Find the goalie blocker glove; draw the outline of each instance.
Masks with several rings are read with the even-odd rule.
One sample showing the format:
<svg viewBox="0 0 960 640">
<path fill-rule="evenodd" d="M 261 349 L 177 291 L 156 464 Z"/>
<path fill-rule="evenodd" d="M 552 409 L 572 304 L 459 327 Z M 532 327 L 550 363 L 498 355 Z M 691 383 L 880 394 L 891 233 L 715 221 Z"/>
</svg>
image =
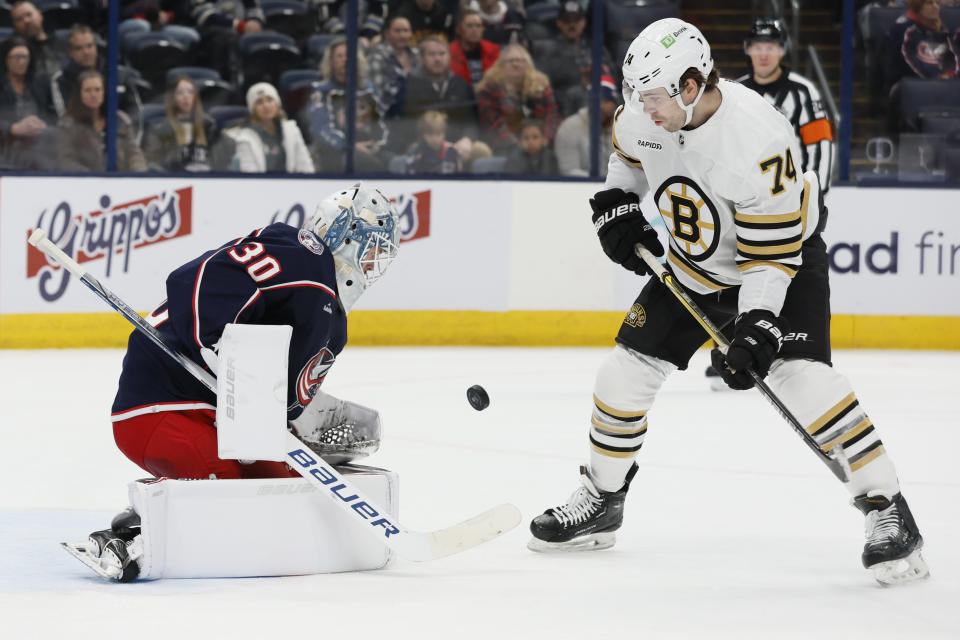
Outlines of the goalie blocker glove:
<svg viewBox="0 0 960 640">
<path fill-rule="evenodd" d="M 716 347 L 711 353 L 712 364 L 729 387 L 738 390 L 751 389 L 755 384 L 747 370 L 753 370 L 761 379 L 765 378 L 782 345 L 783 336 L 785 331 L 784 323 L 771 312 L 764 309 L 754 309 L 739 316 L 735 324 L 734 337 L 725 356 Z"/>
<path fill-rule="evenodd" d="M 639 275 L 646 275 L 652 273 L 646 263 L 635 254 L 634 245 L 640 244 L 652 253 L 659 257 L 664 255 L 664 249 L 657 236 L 656 232 L 643 216 L 639 203 L 639 195 L 632 193 L 627 193 L 618 187 L 596 193 L 589 203 L 593 211 L 592 219 L 602 247 L 606 255 L 613 261 Z"/>
</svg>

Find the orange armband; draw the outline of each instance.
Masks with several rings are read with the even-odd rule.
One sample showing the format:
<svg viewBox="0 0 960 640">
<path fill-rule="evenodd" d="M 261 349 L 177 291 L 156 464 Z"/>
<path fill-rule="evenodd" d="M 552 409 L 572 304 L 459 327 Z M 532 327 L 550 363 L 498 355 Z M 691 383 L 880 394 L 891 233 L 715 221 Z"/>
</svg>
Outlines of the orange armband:
<svg viewBox="0 0 960 640">
<path fill-rule="evenodd" d="M 803 142 L 806 145 L 813 144 L 825 140 L 833 140 L 832 129 L 830 123 L 827 119 L 818 119 L 800 127 L 799 132 Z"/>
</svg>

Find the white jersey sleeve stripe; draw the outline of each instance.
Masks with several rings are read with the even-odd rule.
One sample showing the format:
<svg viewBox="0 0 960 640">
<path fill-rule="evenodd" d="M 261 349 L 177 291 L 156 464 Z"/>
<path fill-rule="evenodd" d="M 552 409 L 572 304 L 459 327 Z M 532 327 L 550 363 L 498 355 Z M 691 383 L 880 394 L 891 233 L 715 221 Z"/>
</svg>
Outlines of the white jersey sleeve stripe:
<svg viewBox="0 0 960 640">
<path fill-rule="evenodd" d="M 208 403 L 200 402 L 172 402 L 170 403 L 161 403 L 136 407 L 122 412 L 115 413 L 111 415 L 111 422 L 118 422 L 142 415 L 172 411 L 183 411 L 203 409 L 212 410 L 216 410 L 215 406 Z"/>
</svg>

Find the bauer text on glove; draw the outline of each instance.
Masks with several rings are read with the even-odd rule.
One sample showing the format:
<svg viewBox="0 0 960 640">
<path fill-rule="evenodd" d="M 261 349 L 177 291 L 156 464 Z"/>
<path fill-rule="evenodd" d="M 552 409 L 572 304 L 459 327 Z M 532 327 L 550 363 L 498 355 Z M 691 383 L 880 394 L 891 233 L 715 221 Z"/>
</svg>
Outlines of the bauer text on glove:
<svg viewBox="0 0 960 640">
<path fill-rule="evenodd" d="M 784 333 L 783 322 L 769 310 L 755 309 L 740 315 L 736 322 L 733 339 L 725 356 L 715 349 L 711 355 L 712 363 L 729 387 L 740 390 L 748 389 L 754 386 L 754 381 L 746 371 L 752 370 L 762 379 L 766 376 L 781 347 Z"/>
<path fill-rule="evenodd" d="M 596 193 L 589 202 L 593 212 L 592 219 L 604 252 L 611 260 L 640 275 L 651 273 L 645 262 L 635 254 L 634 245 L 640 244 L 656 256 L 663 256 L 664 250 L 655 231 L 643 216 L 639 203 L 639 197 L 633 193 L 628 193 L 617 187 Z"/>
</svg>

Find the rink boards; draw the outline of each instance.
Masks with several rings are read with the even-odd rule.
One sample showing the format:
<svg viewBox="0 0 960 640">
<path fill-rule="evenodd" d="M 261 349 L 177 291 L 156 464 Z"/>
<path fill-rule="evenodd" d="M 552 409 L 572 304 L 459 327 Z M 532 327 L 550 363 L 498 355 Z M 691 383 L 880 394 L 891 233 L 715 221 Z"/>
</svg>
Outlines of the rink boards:
<svg viewBox="0 0 960 640">
<path fill-rule="evenodd" d="M 351 345 L 597 345 L 610 344 L 624 312 L 629 307 L 644 281 L 610 263 L 599 249 L 585 200 L 600 187 L 595 182 L 387 181 L 376 182 L 396 203 L 401 215 L 402 253 L 388 275 L 364 296 L 351 316 Z M 324 195 L 350 181 L 301 179 L 169 177 L 144 178 L 0 177 L 0 347 L 30 348 L 45 347 L 123 346 L 130 327 L 97 299 L 25 243 L 32 229 L 40 228 L 103 283 L 144 313 L 163 299 L 163 278 L 171 269 L 210 248 L 275 221 L 299 225 Z M 960 216 L 956 215 L 956 190 L 835 187 L 827 198 L 830 216 L 825 238 L 830 250 L 834 347 L 960 349 Z"/>
</svg>

